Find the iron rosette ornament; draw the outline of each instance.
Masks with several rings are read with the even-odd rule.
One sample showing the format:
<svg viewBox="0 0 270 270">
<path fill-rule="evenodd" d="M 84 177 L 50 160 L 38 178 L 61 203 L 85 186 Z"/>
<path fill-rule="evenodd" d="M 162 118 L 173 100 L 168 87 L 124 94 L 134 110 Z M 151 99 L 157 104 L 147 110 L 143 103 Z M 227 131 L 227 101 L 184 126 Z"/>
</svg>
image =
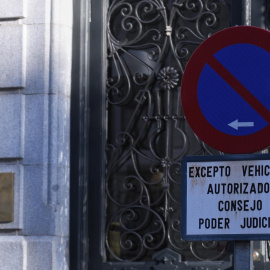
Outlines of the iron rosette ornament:
<svg viewBox="0 0 270 270">
<path fill-rule="evenodd" d="M 159 80 L 161 88 L 164 90 L 169 90 L 176 87 L 178 85 L 179 81 L 179 75 L 177 71 L 172 67 L 166 67 L 162 69 L 159 71 L 157 78 Z"/>
</svg>

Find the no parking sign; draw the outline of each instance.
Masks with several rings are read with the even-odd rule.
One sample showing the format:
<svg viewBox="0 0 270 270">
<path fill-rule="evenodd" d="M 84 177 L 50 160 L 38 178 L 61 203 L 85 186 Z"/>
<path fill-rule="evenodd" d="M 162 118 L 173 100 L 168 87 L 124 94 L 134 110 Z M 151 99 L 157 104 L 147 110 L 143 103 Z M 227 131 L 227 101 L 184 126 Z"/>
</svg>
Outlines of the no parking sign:
<svg viewBox="0 0 270 270">
<path fill-rule="evenodd" d="M 181 93 L 183 110 L 187 120 L 193 130 L 201 140 L 218 150 L 230 153 L 252 153 L 266 148 L 270 146 L 270 38 L 270 32 L 260 28 L 248 26 L 238 26 L 223 30 L 215 34 L 202 43 L 192 56 L 189 61 L 183 76 Z"/>
</svg>

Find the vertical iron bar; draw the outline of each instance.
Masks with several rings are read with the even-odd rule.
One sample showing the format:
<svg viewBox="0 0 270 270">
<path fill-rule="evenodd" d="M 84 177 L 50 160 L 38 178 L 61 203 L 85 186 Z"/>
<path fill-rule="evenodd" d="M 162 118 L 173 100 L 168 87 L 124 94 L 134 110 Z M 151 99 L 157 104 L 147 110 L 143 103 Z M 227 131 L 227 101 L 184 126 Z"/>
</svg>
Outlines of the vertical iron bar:
<svg viewBox="0 0 270 270">
<path fill-rule="evenodd" d="M 88 153 L 88 183 L 88 204 L 89 210 L 88 214 L 89 224 L 89 241 L 92 243 L 89 246 L 89 260 L 88 269 L 103 269 L 102 262 L 106 259 L 105 246 L 104 248 L 105 238 L 104 232 L 105 230 L 104 218 L 105 202 L 105 185 L 104 181 L 105 177 L 105 169 L 103 164 L 105 163 L 105 140 L 106 132 L 105 128 L 106 114 L 105 92 L 106 84 L 106 74 L 107 70 L 106 61 L 107 54 L 106 33 L 106 14 L 108 1 L 101 0 L 99 1 L 91 1 L 91 22 L 89 28 L 89 32 L 90 44 L 89 49 L 90 53 L 89 58 L 90 63 L 89 72 L 89 85 L 88 98 L 87 102 L 89 102 L 87 110 L 89 110 L 88 114 L 89 128 L 85 138 L 89 141 L 89 145 L 87 149 Z"/>
<path fill-rule="evenodd" d="M 167 93 L 166 112 L 165 118 L 167 115 L 166 128 L 166 158 L 168 162 L 169 162 L 172 157 L 172 147 L 171 143 L 172 131 L 172 121 L 170 118 L 172 114 L 172 96 L 171 89 L 167 90 L 166 89 Z M 165 221 L 167 221 L 168 213 L 168 187 L 169 183 L 168 178 L 168 163 L 165 168 L 164 182 L 165 194 L 164 211 L 164 215 Z"/>
<path fill-rule="evenodd" d="M 166 158 L 169 160 L 171 158 L 172 154 L 172 147 L 171 143 L 172 131 L 172 122 L 170 118 L 172 114 L 172 92 L 171 88 L 170 90 L 167 90 L 167 99 L 166 110 L 166 114 L 168 118 L 166 124 Z"/>
<path fill-rule="evenodd" d="M 251 8 L 252 12 L 251 17 L 252 26 L 260 27 L 262 28 L 266 28 L 267 20 L 267 0 L 255 0 L 257 1 L 252 1 L 252 5 Z"/>
<path fill-rule="evenodd" d="M 70 265 L 71 269 L 75 269 L 86 270 L 88 263 L 88 226 L 87 213 L 88 209 L 87 194 L 88 193 L 87 186 L 88 180 L 87 176 L 88 148 L 88 142 L 85 135 L 88 130 L 87 120 L 88 120 L 87 102 L 88 84 L 89 61 L 88 48 L 89 44 L 88 39 L 89 33 L 88 22 L 89 16 L 90 0 L 80 0 L 73 3 L 73 37 L 72 80 L 71 103 L 71 142 L 70 186 L 70 210 L 72 214 L 70 217 Z"/>
<path fill-rule="evenodd" d="M 251 24 L 251 0 L 243 0 L 242 3 L 242 15 L 243 13 L 242 17 L 243 19 L 242 24 L 248 26 L 252 25 Z"/>
</svg>

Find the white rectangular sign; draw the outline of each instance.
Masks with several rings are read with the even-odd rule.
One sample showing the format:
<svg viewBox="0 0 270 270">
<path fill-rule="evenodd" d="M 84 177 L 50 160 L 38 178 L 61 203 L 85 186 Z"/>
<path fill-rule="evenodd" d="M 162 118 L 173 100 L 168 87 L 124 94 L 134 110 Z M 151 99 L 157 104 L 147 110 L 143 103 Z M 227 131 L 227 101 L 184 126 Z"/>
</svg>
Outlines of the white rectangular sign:
<svg viewBox="0 0 270 270">
<path fill-rule="evenodd" d="M 182 164 L 182 229 L 182 238 L 189 240 L 215 240 L 213 239 L 241 240 L 270 239 L 270 159 L 268 155 L 247 155 L 243 156 L 189 157 L 185 159 Z"/>
</svg>

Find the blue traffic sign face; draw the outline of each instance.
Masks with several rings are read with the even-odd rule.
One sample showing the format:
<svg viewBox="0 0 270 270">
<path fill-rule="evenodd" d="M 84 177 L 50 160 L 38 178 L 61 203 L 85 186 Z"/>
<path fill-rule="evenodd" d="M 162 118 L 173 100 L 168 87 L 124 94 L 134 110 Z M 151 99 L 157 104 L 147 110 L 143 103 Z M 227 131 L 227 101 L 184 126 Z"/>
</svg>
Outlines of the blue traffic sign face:
<svg viewBox="0 0 270 270">
<path fill-rule="evenodd" d="M 230 86 L 227 81 L 223 78 L 207 63 L 201 73 L 198 84 L 198 98 L 200 107 L 204 115 L 211 125 L 224 133 L 237 136 L 247 135 L 255 133 L 264 128 L 268 125 L 267 121 Z M 270 61 L 270 54 L 260 47 L 249 44 L 235 44 L 224 48 L 219 51 L 213 56 L 251 93 L 268 109 L 270 109 L 270 69 L 268 69 Z"/>
<path fill-rule="evenodd" d="M 264 149 L 270 145 L 270 53 L 270 33 L 265 30 L 253 27 L 242 26 L 230 28 L 217 33 L 208 39 L 199 47 L 191 58 L 185 71 L 182 83 L 182 103 L 184 112 L 188 122 L 194 131 L 203 141 L 217 149 L 225 152 L 236 153 L 246 153 L 253 152 Z"/>
</svg>

